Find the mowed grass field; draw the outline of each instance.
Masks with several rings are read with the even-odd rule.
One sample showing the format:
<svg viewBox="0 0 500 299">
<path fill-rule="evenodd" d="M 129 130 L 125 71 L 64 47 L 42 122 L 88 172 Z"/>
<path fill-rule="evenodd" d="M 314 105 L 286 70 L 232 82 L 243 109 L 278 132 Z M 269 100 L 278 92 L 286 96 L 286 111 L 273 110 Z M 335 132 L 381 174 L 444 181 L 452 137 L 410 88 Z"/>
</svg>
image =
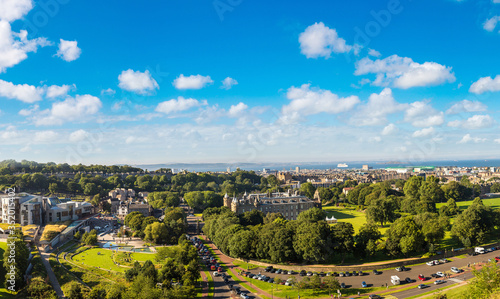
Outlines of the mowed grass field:
<svg viewBox="0 0 500 299">
<path fill-rule="evenodd" d="M 105 270 L 109 270 L 121 272 L 125 272 L 128 268 L 124 267 L 120 267 L 113 262 L 112 257 L 113 252 L 111 250 L 99 248 L 93 248 L 82 252 L 76 255 L 72 258 L 74 262 L 83 263 L 89 266 L 98 267 Z"/>
<path fill-rule="evenodd" d="M 493 209 L 500 209 L 500 198 L 491 198 L 487 199 L 483 199 L 483 202 L 485 206 L 489 206 Z M 462 211 L 466 209 L 471 205 L 473 201 L 471 200 L 469 201 L 460 201 L 456 202 L 457 205 L 460 209 Z M 437 202 L 436 207 L 438 209 L 442 206 L 447 204 L 445 203 L 438 203 Z"/>
<path fill-rule="evenodd" d="M 340 222 L 344 222 L 351 223 L 356 233 L 358 233 L 362 225 L 367 222 L 365 213 L 356 210 L 355 207 L 349 206 L 345 207 L 327 206 L 323 206 L 323 210 L 327 212 L 328 217 L 334 216 Z M 388 228 L 389 228 L 390 224 L 387 224 L 382 227 L 379 226 L 379 230 L 383 235 Z"/>
</svg>

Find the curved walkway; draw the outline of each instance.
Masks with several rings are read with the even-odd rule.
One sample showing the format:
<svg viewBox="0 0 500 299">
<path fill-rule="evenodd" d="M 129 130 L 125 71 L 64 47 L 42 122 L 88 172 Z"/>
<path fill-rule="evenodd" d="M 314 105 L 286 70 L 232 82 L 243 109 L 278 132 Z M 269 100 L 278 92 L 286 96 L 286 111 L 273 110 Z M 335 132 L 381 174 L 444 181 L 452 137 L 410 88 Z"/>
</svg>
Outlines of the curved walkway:
<svg viewBox="0 0 500 299">
<path fill-rule="evenodd" d="M 64 293 L 52 268 L 49 262 L 50 253 L 48 253 L 40 251 L 40 244 L 39 242 L 45 228 L 45 226 L 43 226 L 39 231 L 37 236 L 35 236 L 35 243 L 40 254 L 42 262 L 45 267 L 46 270 L 49 277 L 49 279 L 54 290 L 59 298 L 65 298 Z"/>
</svg>

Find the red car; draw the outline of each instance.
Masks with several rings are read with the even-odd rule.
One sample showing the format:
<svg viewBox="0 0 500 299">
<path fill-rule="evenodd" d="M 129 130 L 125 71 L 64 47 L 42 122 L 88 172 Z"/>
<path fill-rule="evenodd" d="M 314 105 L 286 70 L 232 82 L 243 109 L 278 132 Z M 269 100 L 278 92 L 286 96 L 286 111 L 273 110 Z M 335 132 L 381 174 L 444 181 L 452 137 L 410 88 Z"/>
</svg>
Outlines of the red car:
<svg viewBox="0 0 500 299">
<path fill-rule="evenodd" d="M 418 276 L 419 280 L 424 281 L 425 281 L 425 276 L 421 274 L 419 275 Z"/>
<path fill-rule="evenodd" d="M 213 271 L 217 270 L 216 269 L 215 265 L 211 265 L 211 268 L 209 268 Z"/>
<path fill-rule="evenodd" d="M 496 256 L 498 257 L 495 257 L 495 259 L 497 262 L 500 261 L 500 257 Z"/>
<path fill-rule="evenodd" d="M 222 272 L 223 271 L 222 267 L 218 267 L 217 270 L 218 272 Z"/>
</svg>

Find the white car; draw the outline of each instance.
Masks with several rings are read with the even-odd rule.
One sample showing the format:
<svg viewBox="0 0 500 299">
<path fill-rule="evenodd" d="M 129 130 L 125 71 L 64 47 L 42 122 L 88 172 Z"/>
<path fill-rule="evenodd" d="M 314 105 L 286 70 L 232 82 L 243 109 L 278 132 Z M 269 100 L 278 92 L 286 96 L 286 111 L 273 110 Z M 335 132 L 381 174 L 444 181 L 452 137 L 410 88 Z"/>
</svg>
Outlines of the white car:
<svg viewBox="0 0 500 299">
<path fill-rule="evenodd" d="M 451 271 L 455 273 L 460 273 L 461 272 L 460 269 L 459 269 L 456 267 L 451 267 Z"/>
<path fill-rule="evenodd" d="M 426 263 L 426 265 L 431 266 L 435 265 L 434 264 L 434 262 L 432 261 L 430 261 Z"/>
<path fill-rule="evenodd" d="M 446 275 L 442 272 L 437 272 L 436 275 L 438 275 L 439 277 L 443 277 Z"/>
<path fill-rule="evenodd" d="M 437 284 L 435 285 L 440 284 L 441 284 L 445 282 L 444 280 L 437 280 L 433 282 L 435 283 L 433 284 Z"/>
<path fill-rule="evenodd" d="M 220 276 L 219 272 L 215 271 L 214 273 L 213 271 L 213 276 L 216 277 Z"/>
</svg>

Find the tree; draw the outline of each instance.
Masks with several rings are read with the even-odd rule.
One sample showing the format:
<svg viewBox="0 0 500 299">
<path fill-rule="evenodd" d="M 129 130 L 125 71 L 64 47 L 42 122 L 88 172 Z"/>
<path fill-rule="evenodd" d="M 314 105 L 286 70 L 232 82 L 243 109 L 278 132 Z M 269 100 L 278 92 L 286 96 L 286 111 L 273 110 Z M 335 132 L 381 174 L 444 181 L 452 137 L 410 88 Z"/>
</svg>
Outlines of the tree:
<svg viewBox="0 0 500 299">
<path fill-rule="evenodd" d="M 252 244 L 256 237 L 255 232 L 247 230 L 240 230 L 232 236 L 229 242 L 229 249 L 231 256 L 232 256 L 244 259 L 248 259 L 251 255 L 253 248 Z"/>
<path fill-rule="evenodd" d="M 267 178 L 267 181 L 271 188 L 275 187 L 279 185 L 279 180 L 275 177 L 277 176 L 271 175 L 270 174 Z"/>
<path fill-rule="evenodd" d="M 334 245 L 338 252 L 340 252 L 342 259 L 343 264 L 346 254 L 353 252 L 354 246 L 354 229 L 352 223 L 343 222 L 339 222 L 330 228 L 331 230 L 333 238 Z"/>
<path fill-rule="evenodd" d="M 51 194 L 55 194 L 57 192 L 58 188 L 58 187 L 57 183 L 50 183 L 49 186 L 49 191 Z"/>
<path fill-rule="evenodd" d="M 487 265 L 482 267 L 482 269 L 478 270 L 474 268 L 473 273 L 475 277 L 469 284 L 469 286 L 465 294 L 464 298 L 478 299 L 487 298 L 491 298 L 493 294 L 497 294 L 500 290 L 500 269 L 496 262 L 492 261 Z"/>
<path fill-rule="evenodd" d="M 88 233 L 84 233 L 81 239 L 83 243 L 89 246 L 93 246 L 96 244 L 97 244 L 98 239 L 97 238 L 97 231 L 95 230 L 93 230 Z"/>
<path fill-rule="evenodd" d="M 4 254 L 3 259 L 3 264 L 5 276 L 5 288 L 11 291 L 19 291 L 25 284 L 24 278 L 24 274 L 28 267 L 28 263 L 29 251 L 26 244 L 23 240 L 23 236 L 21 231 L 15 231 L 9 237 L 9 244 L 14 245 L 6 248 L 15 248 L 13 256 L 10 254 Z M 7 253 L 8 251 L 4 251 Z"/>
<path fill-rule="evenodd" d="M 310 182 L 307 182 L 300 185 L 300 191 L 304 193 L 307 197 L 311 199 L 315 197 L 314 196 L 316 189 Z"/>
<path fill-rule="evenodd" d="M 255 209 L 255 210 L 248 211 L 243 213 L 243 214 L 238 215 L 241 225 L 245 226 L 262 224 L 264 221 L 264 213 L 261 211 Z"/>
<path fill-rule="evenodd" d="M 371 255 L 375 254 L 376 248 L 376 242 L 381 238 L 381 234 L 378 229 L 374 223 L 369 222 L 364 224 L 360 229 L 358 234 L 354 237 L 355 243 L 355 251 L 361 256 L 365 256 L 366 254 Z"/>
<path fill-rule="evenodd" d="M 169 234 L 166 226 L 165 223 L 153 222 L 155 223 L 150 224 L 149 223 L 144 231 L 144 240 L 151 241 L 155 243 L 156 244 L 162 244 L 166 242 Z"/>
<path fill-rule="evenodd" d="M 70 299 L 83 299 L 84 297 L 82 293 L 82 289 L 81 284 L 75 281 L 71 281 L 68 286 L 67 289 L 67 294 L 64 294 Z"/>
<path fill-rule="evenodd" d="M 306 221 L 313 222 L 324 221 L 326 217 L 326 213 L 324 210 L 317 208 L 312 208 L 307 210 L 300 213 L 297 218 L 298 221 Z"/>
<path fill-rule="evenodd" d="M 335 291 L 340 289 L 340 284 L 338 280 L 333 276 L 328 276 L 323 279 L 323 283 L 324 283 L 326 288 L 328 289 L 329 293 L 331 293 Z"/>
<path fill-rule="evenodd" d="M 402 253 L 407 256 L 412 252 L 420 251 L 423 247 L 425 241 L 421 229 L 415 222 L 412 216 L 407 216 L 397 219 L 390 227 L 386 233 L 387 237 L 386 244 L 386 248 L 390 254 L 396 256 Z"/>
<path fill-rule="evenodd" d="M 452 236 L 462 241 L 468 239 L 472 245 L 482 244 L 485 240 L 487 233 L 491 232 L 495 225 L 496 214 L 492 211 L 490 207 L 485 207 L 480 201 L 476 201 L 457 217 L 454 222 L 451 231 Z"/>
<path fill-rule="evenodd" d="M 38 299 L 56 299 L 58 298 L 56 294 L 51 285 L 47 283 L 40 277 L 34 277 L 31 281 L 29 285 L 26 290 L 26 292 L 29 298 Z"/>
<path fill-rule="evenodd" d="M 396 204 L 392 199 L 388 198 L 384 198 L 382 199 L 378 199 L 372 202 L 366 211 L 366 216 L 368 221 L 379 222 L 383 228 L 385 223 L 394 221 L 397 217 L 397 214 L 395 212 L 396 208 Z"/>
</svg>

